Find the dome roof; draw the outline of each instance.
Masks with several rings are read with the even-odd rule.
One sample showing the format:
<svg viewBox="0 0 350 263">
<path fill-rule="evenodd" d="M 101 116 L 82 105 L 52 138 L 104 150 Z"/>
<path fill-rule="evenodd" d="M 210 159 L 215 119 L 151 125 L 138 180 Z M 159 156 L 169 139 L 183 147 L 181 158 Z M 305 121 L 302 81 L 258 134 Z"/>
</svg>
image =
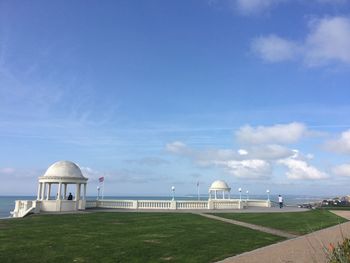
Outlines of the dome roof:
<svg viewBox="0 0 350 263">
<path fill-rule="evenodd" d="M 217 180 L 215 181 L 214 181 L 210 187 L 211 190 L 223 190 L 230 191 L 231 189 L 225 181 L 221 180 Z"/>
<path fill-rule="evenodd" d="M 55 177 L 74 178 L 85 179 L 79 167 L 75 163 L 68 161 L 58 161 L 50 166 L 45 173 L 43 177 Z"/>
</svg>

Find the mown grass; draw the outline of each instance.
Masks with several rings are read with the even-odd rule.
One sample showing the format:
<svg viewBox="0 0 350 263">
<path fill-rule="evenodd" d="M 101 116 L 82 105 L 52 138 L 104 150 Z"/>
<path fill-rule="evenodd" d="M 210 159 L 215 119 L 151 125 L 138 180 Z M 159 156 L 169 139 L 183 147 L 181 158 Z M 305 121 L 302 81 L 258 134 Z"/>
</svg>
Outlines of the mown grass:
<svg viewBox="0 0 350 263">
<path fill-rule="evenodd" d="M 214 215 L 226 218 L 233 219 L 254 224 L 268 227 L 278 229 L 295 234 L 304 234 L 335 225 L 341 223 L 348 221 L 326 210 L 310 210 L 312 211 L 300 212 L 262 213 L 217 213 Z"/>
<path fill-rule="evenodd" d="M 283 238 L 241 227 L 201 217 L 197 215 L 189 214 L 161 213 L 93 213 L 89 214 L 51 215 L 31 216 L 23 219 L 7 220 L 0 221 L 0 263 L 11 262 L 211 262 L 283 240 Z"/>
<path fill-rule="evenodd" d="M 321 207 L 316 209 L 323 210 L 347 210 L 345 211 L 350 210 L 350 206 L 324 206 L 326 207 Z"/>
</svg>

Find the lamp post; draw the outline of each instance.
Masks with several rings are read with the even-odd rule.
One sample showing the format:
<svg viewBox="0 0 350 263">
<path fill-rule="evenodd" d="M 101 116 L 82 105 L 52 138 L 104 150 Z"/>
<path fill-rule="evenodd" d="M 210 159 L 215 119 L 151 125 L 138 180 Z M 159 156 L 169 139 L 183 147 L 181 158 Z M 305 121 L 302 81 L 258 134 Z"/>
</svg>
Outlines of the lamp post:
<svg viewBox="0 0 350 263">
<path fill-rule="evenodd" d="M 172 201 L 176 200 L 175 199 L 175 186 L 173 186 L 171 187 L 172 193 Z"/>
<path fill-rule="evenodd" d="M 240 197 L 240 202 L 241 200 L 241 195 L 242 189 L 240 188 L 238 189 Z"/>
<path fill-rule="evenodd" d="M 97 186 L 98 196 L 97 195 L 97 200 L 99 200 L 100 194 L 100 188 L 101 187 Z"/>
<path fill-rule="evenodd" d="M 246 200 L 249 200 L 249 194 L 248 196 L 249 192 L 247 189 L 246 194 Z"/>
<path fill-rule="evenodd" d="M 269 189 L 267 190 L 266 191 L 268 197 L 268 201 L 270 201 L 270 190 Z"/>
</svg>

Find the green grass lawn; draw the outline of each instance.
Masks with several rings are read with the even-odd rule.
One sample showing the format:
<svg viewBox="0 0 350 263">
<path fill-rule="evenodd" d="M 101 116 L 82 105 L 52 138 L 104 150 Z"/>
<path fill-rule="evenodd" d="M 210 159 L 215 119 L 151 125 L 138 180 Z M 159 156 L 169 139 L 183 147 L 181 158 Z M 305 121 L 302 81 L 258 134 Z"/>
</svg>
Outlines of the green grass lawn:
<svg viewBox="0 0 350 263">
<path fill-rule="evenodd" d="M 232 213 L 228 214 L 224 213 L 217 213 L 214 215 L 226 218 L 233 219 L 254 224 L 279 229 L 288 232 L 296 234 L 304 234 L 341 223 L 348 221 L 326 210 L 312 210 L 304 212 L 266 213 Z"/>
<path fill-rule="evenodd" d="M 21 219 L 0 221 L 0 262 L 132 262 L 211 262 L 283 240 L 282 238 L 268 234 L 190 214 L 162 213 L 92 213 L 90 214 L 49 215 L 32 216 Z"/>
<path fill-rule="evenodd" d="M 328 207 L 322 207 L 316 209 L 323 210 L 350 210 L 350 206 L 326 206 Z"/>
</svg>

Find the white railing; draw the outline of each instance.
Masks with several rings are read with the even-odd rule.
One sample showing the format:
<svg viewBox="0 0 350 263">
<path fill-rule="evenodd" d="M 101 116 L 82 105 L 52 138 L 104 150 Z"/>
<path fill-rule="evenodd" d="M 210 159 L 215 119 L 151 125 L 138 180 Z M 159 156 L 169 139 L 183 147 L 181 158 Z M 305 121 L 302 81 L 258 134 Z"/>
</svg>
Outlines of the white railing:
<svg viewBox="0 0 350 263">
<path fill-rule="evenodd" d="M 11 212 L 13 218 L 14 217 L 23 217 L 32 212 L 36 209 L 37 203 L 37 201 L 25 200 L 16 200 L 15 207 L 14 211 Z"/>
<path fill-rule="evenodd" d="M 97 205 L 96 207 L 107 208 L 117 208 L 128 209 L 132 209 L 135 201 L 129 200 L 97 200 L 99 201 L 95 201 Z M 90 202 L 92 201 L 87 201 L 87 205 Z"/>
<path fill-rule="evenodd" d="M 135 202 L 138 204 L 134 207 L 136 208 L 141 209 L 171 209 L 171 205 L 172 201 L 151 200 L 150 200 L 139 200 Z"/>
<path fill-rule="evenodd" d="M 97 201 L 93 201 L 87 200 L 86 203 L 86 208 L 93 208 L 97 207 Z"/>
<path fill-rule="evenodd" d="M 208 201 L 177 201 L 176 204 L 176 208 L 179 209 L 208 209 Z"/>
<path fill-rule="evenodd" d="M 195 201 L 197 200 L 190 201 L 178 200 L 180 201 L 162 200 L 93 200 L 95 201 L 89 200 L 86 201 L 86 208 L 93 208 L 97 207 L 102 208 L 127 209 L 134 209 L 173 210 L 186 210 L 194 209 L 192 210 L 217 209 L 243 209 L 246 207 L 269 207 L 269 203 L 265 200 L 242 200 L 234 199 L 216 200 L 212 199 L 207 201 Z"/>
<path fill-rule="evenodd" d="M 221 200 L 217 200 L 213 201 L 213 209 L 239 209 L 239 201 Z"/>
</svg>

